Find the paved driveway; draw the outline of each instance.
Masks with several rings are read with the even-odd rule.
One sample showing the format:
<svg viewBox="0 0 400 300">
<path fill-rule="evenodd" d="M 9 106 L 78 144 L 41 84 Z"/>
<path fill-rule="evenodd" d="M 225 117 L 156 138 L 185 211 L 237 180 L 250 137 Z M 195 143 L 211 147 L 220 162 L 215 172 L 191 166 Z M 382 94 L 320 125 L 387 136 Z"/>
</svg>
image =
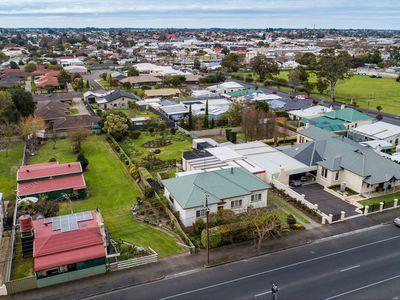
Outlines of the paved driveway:
<svg viewBox="0 0 400 300">
<path fill-rule="evenodd" d="M 349 216 L 359 214 L 355 211 L 356 207 L 333 195 L 323 190 L 323 187 L 318 184 L 310 184 L 312 185 L 307 185 L 295 188 L 292 189 L 300 194 L 304 194 L 306 199 L 310 202 L 314 204 L 318 204 L 319 209 L 323 212 L 327 214 L 333 214 L 333 215 L 341 213 L 342 210 L 346 212 L 345 216 L 347 217 Z"/>
</svg>

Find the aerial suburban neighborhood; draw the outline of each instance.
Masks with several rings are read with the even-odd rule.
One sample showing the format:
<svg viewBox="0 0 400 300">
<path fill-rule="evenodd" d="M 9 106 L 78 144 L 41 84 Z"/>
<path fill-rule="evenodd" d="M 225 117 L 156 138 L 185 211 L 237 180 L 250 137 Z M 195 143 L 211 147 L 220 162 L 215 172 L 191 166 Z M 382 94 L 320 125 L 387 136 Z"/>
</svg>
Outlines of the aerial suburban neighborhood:
<svg viewBox="0 0 400 300">
<path fill-rule="evenodd" d="M 249 1 L 256 23 L 252 23 L 243 2 L 232 1 L 232 11 L 215 4 L 194 2 L 192 9 L 183 8 L 190 22 L 186 24 L 178 13 L 182 1 L 172 1 L 170 7 L 137 1 L 128 1 L 137 11 L 118 1 L 125 14 L 136 12 L 144 23 L 138 23 L 103 1 L 44 2 L 21 0 L 7 6 L 0 5 L 0 46 L 0 296 L 18 299 L 272 299 L 363 299 L 397 299 L 400 295 L 399 274 L 400 200 L 400 22 L 388 16 L 391 25 L 355 23 L 369 18 L 356 12 L 353 21 L 325 17 L 333 23 L 301 23 L 291 13 L 286 18 L 300 23 L 268 23 L 269 7 L 263 2 L 256 13 L 256 1 Z M 384 0 L 381 5 L 399 15 L 400 5 Z M 336 4 L 338 12 L 349 10 L 349 6 Z M 323 16 L 328 6 L 317 4 Z M 302 6 L 312 8 L 311 1 L 303 0 Z M 207 7 L 218 21 L 208 18 Z M 244 24 L 220 21 L 242 20 Z M 374 7 L 366 5 L 365 10 L 374 11 Z M 314 14 L 315 22 L 323 22 Z M 298 15 L 305 11 L 298 6 Z"/>
</svg>

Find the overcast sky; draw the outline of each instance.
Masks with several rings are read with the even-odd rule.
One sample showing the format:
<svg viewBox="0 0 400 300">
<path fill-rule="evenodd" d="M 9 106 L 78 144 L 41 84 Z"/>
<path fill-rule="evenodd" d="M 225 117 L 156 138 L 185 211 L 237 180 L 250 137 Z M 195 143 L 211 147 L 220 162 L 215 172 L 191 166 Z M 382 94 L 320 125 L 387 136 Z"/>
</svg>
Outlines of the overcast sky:
<svg viewBox="0 0 400 300">
<path fill-rule="evenodd" d="M 0 0 L 0 27 L 147 27 L 206 28 L 214 27 L 237 28 L 262 28 L 271 27 L 312 28 L 315 23 L 316 28 L 363 28 L 386 29 L 400 29 L 400 0 L 269 0 L 175 0 L 28 0 Z"/>
</svg>

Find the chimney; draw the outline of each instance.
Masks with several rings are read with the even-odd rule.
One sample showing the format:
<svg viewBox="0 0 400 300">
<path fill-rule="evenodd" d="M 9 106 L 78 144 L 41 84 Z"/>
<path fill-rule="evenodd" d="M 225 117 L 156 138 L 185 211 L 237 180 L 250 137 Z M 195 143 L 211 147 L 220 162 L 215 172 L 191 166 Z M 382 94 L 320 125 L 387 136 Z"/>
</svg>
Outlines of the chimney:
<svg viewBox="0 0 400 300">
<path fill-rule="evenodd" d="M 341 109 L 344 109 L 346 107 L 345 104 L 342 104 L 341 107 Z"/>
<path fill-rule="evenodd" d="M 231 167 L 231 174 L 233 174 L 233 167 Z"/>
<path fill-rule="evenodd" d="M 305 125 L 305 127 L 306 129 L 310 127 L 310 123 L 308 121 Z"/>
</svg>

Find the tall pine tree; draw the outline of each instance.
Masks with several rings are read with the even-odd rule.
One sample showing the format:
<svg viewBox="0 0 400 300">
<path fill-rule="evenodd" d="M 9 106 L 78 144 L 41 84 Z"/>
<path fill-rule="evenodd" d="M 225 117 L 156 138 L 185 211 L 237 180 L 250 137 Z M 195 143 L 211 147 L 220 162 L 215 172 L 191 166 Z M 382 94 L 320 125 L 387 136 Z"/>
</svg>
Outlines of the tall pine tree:
<svg viewBox="0 0 400 300">
<path fill-rule="evenodd" d="M 203 127 L 206 129 L 208 129 L 209 125 L 209 121 L 208 119 L 209 115 L 208 108 L 208 101 L 207 99 L 205 109 L 205 113 Z"/>
<path fill-rule="evenodd" d="M 193 120 L 192 111 L 192 107 L 193 106 L 189 105 L 188 123 L 188 130 L 192 130 L 193 128 Z"/>
</svg>

